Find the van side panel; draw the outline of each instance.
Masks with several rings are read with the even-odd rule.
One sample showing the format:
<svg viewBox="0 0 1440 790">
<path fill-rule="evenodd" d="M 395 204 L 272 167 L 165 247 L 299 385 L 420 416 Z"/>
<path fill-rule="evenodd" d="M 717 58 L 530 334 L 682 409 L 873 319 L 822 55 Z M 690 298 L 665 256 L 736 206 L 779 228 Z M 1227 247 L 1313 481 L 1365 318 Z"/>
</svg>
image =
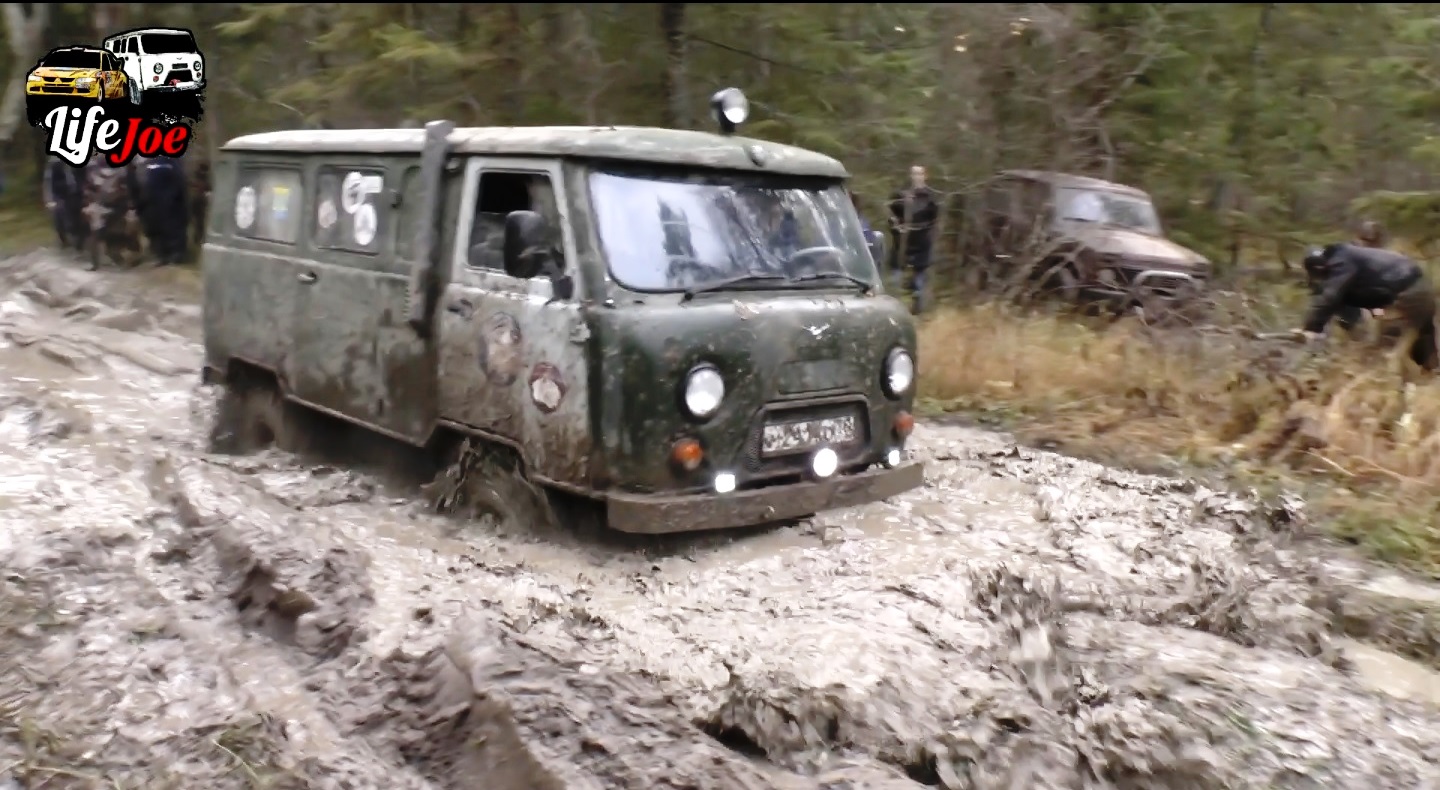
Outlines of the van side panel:
<svg viewBox="0 0 1440 790">
<path fill-rule="evenodd" d="M 298 283 L 292 352 L 285 362 L 285 374 L 295 399 L 418 445 L 427 441 L 435 421 L 435 359 L 431 346 L 406 323 L 409 260 L 419 200 L 418 156 L 371 156 L 350 154 L 315 157 L 311 189 L 304 202 L 309 248 L 293 279 Z"/>
<path fill-rule="evenodd" d="M 297 286 L 295 275 L 297 245 L 247 238 L 237 233 L 236 214 L 237 196 L 244 187 L 239 157 L 222 153 L 213 171 L 213 188 L 202 258 L 204 339 L 207 367 L 222 374 L 228 370 L 231 360 L 240 360 L 280 374 L 291 338 Z M 248 171 L 255 166 L 287 168 L 298 172 L 299 160 L 268 156 L 263 161 L 252 158 L 243 163 Z"/>
</svg>

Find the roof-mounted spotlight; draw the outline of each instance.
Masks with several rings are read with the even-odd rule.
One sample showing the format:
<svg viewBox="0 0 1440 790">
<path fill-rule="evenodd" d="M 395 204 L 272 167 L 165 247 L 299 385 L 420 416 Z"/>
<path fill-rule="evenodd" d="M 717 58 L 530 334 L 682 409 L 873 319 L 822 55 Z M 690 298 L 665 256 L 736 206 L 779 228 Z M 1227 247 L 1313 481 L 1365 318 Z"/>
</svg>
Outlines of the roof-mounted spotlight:
<svg viewBox="0 0 1440 790">
<path fill-rule="evenodd" d="M 712 115 L 719 127 L 722 134 L 733 134 L 738 126 L 746 121 L 749 111 L 749 101 L 738 88 L 725 88 L 712 95 L 711 102 Z"/>
</svg>

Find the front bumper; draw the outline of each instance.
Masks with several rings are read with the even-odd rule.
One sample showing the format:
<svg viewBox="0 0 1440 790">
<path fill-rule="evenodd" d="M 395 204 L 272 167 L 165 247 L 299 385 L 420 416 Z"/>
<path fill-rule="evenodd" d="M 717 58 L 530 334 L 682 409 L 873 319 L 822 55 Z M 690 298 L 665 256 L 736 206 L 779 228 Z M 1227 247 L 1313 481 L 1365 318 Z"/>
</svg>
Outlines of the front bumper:
<svg viewBox="0 0 1440 790">
<path fill-rule="evenodd" d="M 169 84 L 154 84 L 144 88 L 144 93 L 148 94 L 201 92 L 205 87 L 205 80 L 184 82 L 173 85 Z"/>
<path fill-rule="evenodd" d="M 920 462 L 909 462 L 894 468 L 874 469 L 819 481 L 810 481 L 721 494 L 659 495 L 613 493 L 606 496 L 607 521 L 611 529 L 626 533 L 661 534 L 743 527 L 799 517 L 823 511 L 859 505 L 892 497 L 923 485 L 924 469 Z"/>
<path fill-rule="evenodd" d="M 41 99 L 55 101 L 62 101 L 68 99 L 85 99 L 94 100 L 98 98 L 100 89 L 98 85 L 93 85 L 83 90 L 74 88 L 71 84 L 49 84 L 44 86 L 27 85 L 26 92 L 27 101 Z"/>
</svg>

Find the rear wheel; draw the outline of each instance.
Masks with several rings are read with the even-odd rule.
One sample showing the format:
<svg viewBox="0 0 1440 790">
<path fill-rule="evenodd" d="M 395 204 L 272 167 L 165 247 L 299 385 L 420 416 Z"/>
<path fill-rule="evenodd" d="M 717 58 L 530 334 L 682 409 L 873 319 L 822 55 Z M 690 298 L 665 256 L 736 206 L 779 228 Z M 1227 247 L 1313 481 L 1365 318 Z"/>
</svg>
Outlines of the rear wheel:
<svg viewBox="0 0 1440 790">
<path fill-rule="evenodd" d="M 304 451 L 307 442 L 303 408 L 286 400 L 272 376 L 245 372 L 231 377 L 221 394 L 211 435 L 211 451 L 229 454 L 244 454 L 259 451 L 271 446 L 291 452 Z"/>
</svg>

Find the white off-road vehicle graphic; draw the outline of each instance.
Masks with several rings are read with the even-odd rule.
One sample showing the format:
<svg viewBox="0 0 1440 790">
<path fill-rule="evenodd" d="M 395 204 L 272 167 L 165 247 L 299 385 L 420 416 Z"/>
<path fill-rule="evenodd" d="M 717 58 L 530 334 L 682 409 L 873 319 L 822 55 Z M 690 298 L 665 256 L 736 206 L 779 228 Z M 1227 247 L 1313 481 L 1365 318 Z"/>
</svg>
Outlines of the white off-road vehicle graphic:
<svg viewBox="0 0 1440 790">
<path fill-rule="evenodd" d="M 103 48 L 114 54 L 123 63 L 123 69 L 142 101 L 167 94 L 178 94 L 199 97 L 205 86 L 205 62 L 190 30 L 170 28 L 144 28 L 123 32 L 104 39 Z"/>
</svg>

